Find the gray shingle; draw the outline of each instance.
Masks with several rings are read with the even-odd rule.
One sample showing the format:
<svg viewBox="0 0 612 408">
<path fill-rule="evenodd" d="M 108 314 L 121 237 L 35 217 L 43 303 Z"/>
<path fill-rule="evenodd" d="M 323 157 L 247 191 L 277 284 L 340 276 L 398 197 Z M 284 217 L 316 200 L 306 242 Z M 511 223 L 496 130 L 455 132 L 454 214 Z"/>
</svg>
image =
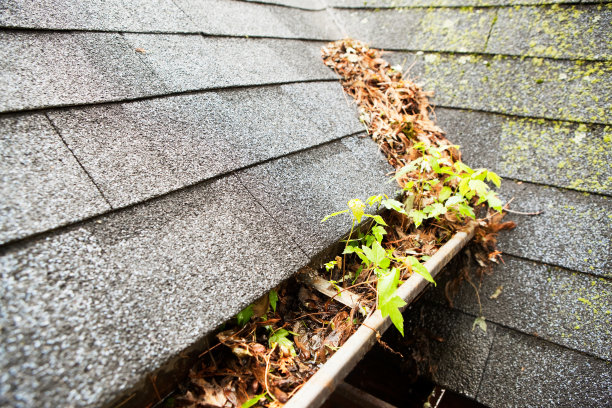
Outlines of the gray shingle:
<svg viewBox="0 0 612 408">
<path fill-rule="evenodd" d="M 0 49 L 0 111 L 4 111 L 86 103 L 91 103 L 163 93 L 167 91 L 156 78 L 143 64 L 118 34 L 92 33 L 80 33 L 0 32 L 0 41 L 3 45 Z"/>
<path fill-rule="evenodd" d="M 13 249 L 2 251 L 0 273 L 3 283 L 0 287 L 1 314 L 0 383 L 0 404 L 16 407 L 99 406 L 132 386 L 171 357 L 179 353 L 302 266 L 307 260 L 234 177 L 229 177 L 111 215 Z"/>
<path fill-rule="evenodd" d="M 501 194 L 505 200 L 515 197 L 510 208 L 522 212 L 544 211 L 544 214 L 537 216 L 529 216 L 509 214 L 508 219 L 516 220 L 518 227 L 510 232 L 502 232 L 500 243 L 501 250 L 509 254 L 601 276 L 612 277 L 610 266 L 610 259 L 612 220 L 612 202 L 610 198 L 524 183 L 520 186 L 513 182 L 507 182 L 502 185 Z"/>
<path fill-rule="evenodd" d="M 503 176 L 520 180 L 597 193 L 612 194 L 612 133 L 608 126 L 577 124 L 567 122 L 516 118 L 486 113 L 449 109 L 436 109 L 436 116 L 439 124 L 447 133 L 449 139 L 463 147 L 463 159 L 469 166 L 493 168 Z"/>
<path fill-rule="evenodd" d="M 434 8 L 422 9 L 418 9 L 367 11 L 334 10 L 335 14 L 342 23 L 349 36 L 366 42 L 374 47 L 409 50 L 480 52 L 484 51 L 488 34 L 495 15 L 495 9 L 484 9 L 468 10 L 448 8 L 438 9 Z"/>
<path fill-rule="evenodd" d="M 499 172 L 499 142 L 501 130 L 501 124 L 503 116 L 459 109 L 435 108 L 435 119 L 439 127 L 444 130 L 449 141 L 460 146 L 462 161 L 474 168 L 484 167 Z"/>
<path fill-rule="evenodd" d="M 440 106 L 464 108 L 525 116 L 545 117 L 551 119 L 593 122 L 607 124 L 612 123 L 612 118 L 609 107 L 612 102 L 612 65 L 604 62 L 565 61 L 535 58 L 522 59 L 515 57 L 470 55 L 421 54 L 399 53 L 389 54 L 387 58 L 394 64 L 403 64 L 407 67 L 416 64 L 409 75 L 424 83 L 426 89 L 435 91 L 435 102 Z"/>
<path fill-rule="evenodd" d="M 420 363 L 422 373 L 429 377 L 435 382 L 454 391 L 472 398 L 476 396 L 496 329 L 495 325 L 488 325 L 486 333 L 479 329 L 472 330 L 474 318 L 457 311 L 447 309 L 436 304 L 421 301 L 411 307 L 404 313 L 405 321 L 405 327 L 413 333 L 418 338 L 425 335 L 426 339 L 423 344 L 423 348 L 415 351 L 428 358 Z"/>
<path fill-rule="evenodd" d="M 339 84 L 328 82 L 290 85 L 189 95 L 119 104 L 49 112 L 50 117 L 61 132 L 70 147 L 114 207 L 123 206 L 174 190 L 226 172 L 326 142 L 361 130 L 355 110 L 347 106 Z"/>
<path fill-rule="evenodd" d="M 350 217 L 342 215 L 321 224 L 321 219 L 327 215 L 345 208 L 348 201 L 354 198 L 363 200 L 372 195 L 384 193 L 392 196 L 396 188 L 395 184 L 388 183 L 384 174 L 392 170 L 373 141 L 358 137 L 353 137 L 302 153 L 257 166 L 238 173 L 245 186 L 279 223 L 285 227 L 289 234 L 311 258 L 337 241 L 342 235 L 350 229 Z"/>
<path fill-rule="evenodd" d="M 526 55 L 559 58 L 597 59 L 612 59 L 612 32 L 609 27 L 612 22 L 612 8 L 608 5 L 601 4 L 584 6 L 557 6 L 502 8 L 497 13 L 498 18 L 494 26 L 487 44 L 487 52 L 497 54 Z"/>
<path fill-rule="evenodd" d="M 483 313 L 487 320 L 552 342 L 608 360 L 612 360 L 612 284 L 609 280 L 545 265 L 505 255 L 504 263 L 494 268 L 493 274 L 484 278 L 480 287 L 480 299 L 482 303 Z M 463 283 L 457 295 L 453 300 L 453 307 L 476 316 L 480 313 L 474 289 L 468 283 Z M 446 304 L 444 289 L 451 276 L 444 275 L 434 290 L 430 290 L 424 297 L 428 300 Z M 490 298 L 501 285 L 501 293 L 494 299 Z"/>
<path fill-rule="evenodd" d="M 132 47 L 147 50 L 140 56 L 171 91 L 180 91 L 232 86 L 336 78 L 335 74 L 322 63 L 320 55 L 319 45 L 300 41 L 290 41 L 266 39 L 224 38 L 193 36 L 126 34 L 125 37 Z"/>
<path fill-rule="evenodd" d="M 358 8 L 386 8 L 409 7 L 443 7 L 447 6 L 454 7 L 461 6 L 465 7 L 480 6 L 499 6 L 503 5 L 542 4 L 569 3 L 578 3 L 582 0 L 327 0 L 327 5 L 335 7 Z"/>
<path fill-rule="evenodd" d="M 190 16 L 198 30 L 207 34 L 260 36 L 328 40 L 337 39 L 342 37 L 331 16 L 325 11 L 308 11 L 285 7 L 266 5 L 240 1 L 214 0 L 176 0 L 177 4 Z"/>
<path fill-rule="evenodd" d="M 176 6 L 172 0 L 147 0 L 135 2 L 126 0 L 40 0 L 34 1 L 12 0 L 5 0 L 0 8 L 0 26 L 8 27 L 53 29 L 68 30 L 74 29 L 87 30 L 122 31 L 146 31 L 161 32 L 168 31 L 173 32 L 194 31 L 195 28 L 190 19 Z"/>
<path fill-rule="evenodd" d="M 612 394 L 612 380 L 609 362 L 586 356 L 529 336 L 498 328 L 480 389 L 477 397 L 478 401 L 490 406 L 501 407 L 598 407 L 609 406 L 610 398 Z"/>
<path fill-rule="evenodd" d="M 320 10 L 326 8 L 326 0 L 244 0 L 257 3 L 265 3 L 269 4 L 282 5 L 290 7 L 303 8 L 301 9 Z"/>
<path fill-rule="evenodd" d="M 0 242 L 3 243 L 85 218 L 110 209 L 105 200 L 50 125 L 46 117 L 40 114 L 28 116 L 6 116 L 0 119 L 0 150 L 3 156 L 0 165 Z"/>
</svg>

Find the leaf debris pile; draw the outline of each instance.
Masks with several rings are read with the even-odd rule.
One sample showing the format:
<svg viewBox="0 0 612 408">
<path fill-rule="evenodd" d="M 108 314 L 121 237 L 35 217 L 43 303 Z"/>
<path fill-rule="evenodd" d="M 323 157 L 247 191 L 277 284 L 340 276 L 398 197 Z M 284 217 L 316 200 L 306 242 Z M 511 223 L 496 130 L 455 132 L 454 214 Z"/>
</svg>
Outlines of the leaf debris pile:
<svg viewBox="0 0 612 408">
<path fill-rule="evenodd" d="M 360 322 L 354 311 L 315 292 L 307 286 L 291 280 L 242 311 L 228 329 L 216 334 L 218 344 L 203 354 L 201 362 L 191 370 L 189 384 L 183 387 L 181 396 L 174 398 L 173 407 L 207 408 L 264 406 L 273 408 L 282 406 L 316 370 L 322 364 L 348 339 Z"/>
</svg>

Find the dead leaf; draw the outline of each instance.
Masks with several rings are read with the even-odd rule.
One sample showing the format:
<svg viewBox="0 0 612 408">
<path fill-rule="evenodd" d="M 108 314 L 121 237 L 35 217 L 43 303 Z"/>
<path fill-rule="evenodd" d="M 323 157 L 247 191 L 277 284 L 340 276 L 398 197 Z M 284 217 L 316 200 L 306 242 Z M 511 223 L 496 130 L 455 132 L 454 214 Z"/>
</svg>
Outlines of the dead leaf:
<svg viewBox="0 0 612 408">
<path fill-rule="evenodd" d="M 493 300 L 498 298 L 501 293 L 502 293 L 503 287 L 502 285 L 501 285 L 497 287 L 495 291 L 489 298 Z"/>
</svg>

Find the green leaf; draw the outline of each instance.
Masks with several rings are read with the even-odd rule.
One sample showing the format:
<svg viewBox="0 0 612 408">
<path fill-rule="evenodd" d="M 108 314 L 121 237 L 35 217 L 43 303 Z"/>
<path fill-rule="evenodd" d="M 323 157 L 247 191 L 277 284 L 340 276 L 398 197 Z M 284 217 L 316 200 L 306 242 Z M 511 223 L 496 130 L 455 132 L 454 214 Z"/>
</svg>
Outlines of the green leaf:
<svg viewBox="0 0 612 408">
<path fill-rule="evenodd" d="M 383 271 L 380 271 L 377 284 L 377 291 L 378 295 L 379 307 L 386 303 L 393 297 L 398 286 L 399 280 L 399 270 L 396 268 L 391 269 L 393 270 L 387 272 Z"/>
<path fill-rule="evenodd" d="M 381 242 L 383 238 L 383 237 L 386 233 L 386 230 L 381 226 L 377 225 L 373 227 L 372 228 L 372 233 L 376 239 L 377 241 Z"/>
<path fill-rule="evenodd" d="M 446 200 L 450 197 L 452 193 L 452 189 L 450 187 L 446 186 L 444 186 L 441 190 L 438 196 L 438 200 L 442 202 Z"/>
<path fill-rule="evenodd" d="M 455 166 L 458 172 L 464 172 L 470 174 L 470 175 L 474 173 L 474 170 L 473 170 L 462 162 L 459 161 L 455 163 Z"/>
<path fill-rule="evenodd" d="M 469 188 L 473 191 L 475 191 L 478 195 L 482 197 L 486 196 L 489 190 L 489 188 L 484 181 L 478 180 L 470 180 L 469 183 Z"/>
<path fill-rule="evenodd" d="M 350 245 L 347 245 L 344 250 L 343 253 L 344 254 L 351 254 L 355 252 L 356 252 L 357 249 L 359 249 L 358 247 Z"/>
<path fill-rule="evenodd" d="M 366 203 L 369 205 L 367 206 L 372 206 L 376 203 L 381 202 L 382 198 L 383 200 L 383 195 L 379 195 L 375 196 L 370 196 L 366 201 Z"/>
<path fill-rule="evenodd" d="M 437 218 L 438 216 L 446 213 L 447 211 L 446 207 L 445 207 L 440 203 L 437 202 L 432 205 L 427 206 L 423 211 L 429 215 L 429 217 L 433 217 Z"/>
<path fill-rule="evenodd" d="M 489 170 L 487 173 L 486 179 L 489 181 L 491 181 L 495 186 L 499 188 L 501 185 L 501 180 L 499 176 L 495 173 Z"/>
<path fill-rule="evenodd" d="M 458 205 L 458 209 L 461 215 L 469 217 L 475 219 L 475 215 L 472 208 L 468 205 L 463 203 Z"/>
<path fill-rule="evenodd" d="M 379 308 L 383 317 L 389 316 L 394 325 L 403 337 L 404 335 L 404 323 L 402 315 L 399 309 L 407 304 L 407 303 L 398 296 L 395 296 Z"/>
<path fill-rule="evenodd" d="M 260 402 L 258 401 L 265 397 L 266 393 L 265 391 L 264 393 L 257 395 L 245 402 L 241 405 L 241 408 L 249 408 Z"/>
<path fill-rule="evenodd" d="M 363 214 L 363 216 L 373 219 L 374 219 L 375 222 L 381 225 L 388 226 L 380 215 L 377 215 Z"/>
<path fill-rule="evenodd" d="M 361 218 L 363 217 L 365 208 L 365 205 L 361 200 L 357 199 L 353 199 L 348 202 L 348 206 L 352 213 L 353 217 L 358 223 L 361 222 Z"/>
<path fill-rule="evenodd" d="M 412 218 L 413 222 L 414 222 L 416 227 L 418 228 L 422 223 L 426 216 L 422 211 L 416 210 L 413 209 L 409 214 L 410 218 Z"/>
<path fill-rule="evenodd" d="M 275 290 L 271 290 L 268 295 L 269 299 L 270 306 L 271 306 L 274 312 L 276 312 L 276 308 L 278 299 L 278 294 Z"/>
<path fill-rule="evenodd" d="M 480 316 L 475 319 L 473 323 L 472 331 L 474 331 L 477 325 L 483 332 L 486 332 L 487 328 L 487 325 L 484 317 L 482 316 Z"/>
<path fill-rule="evenodd" d="M 451 207 L 459 203 L 464 201 L 464 199 L 462 196 L 458 195 L 455 195 L 447 199 L 444 206 L 448 208 Z"/>
<path fill-rule="evenodd" d="M 477 169 L 477 171 L 471 175 L 472 180 L 477 180 L 485 182 L 484 181 L 487 174 L 487 170 L 485 169 Z"/>
<path fill-rule="evenodd" d="M 487 196 L 487 202 L 489 206 L 490 207 L 499 212 L 502 212 L 502 203 L 501 201 L 495 193 L 491 191 Z"/>
<path fill-rule="evenodd" d="M 369 261 L 376 265 L 380 265 L 380 264 L 386 257 L 386 252 L 382 247 L 380 243 L 375 241 L 371 248 L 364 245 L 362 249 Z"/>
<path fill-rule="evenodd" d="M 438 161 L 435 157 L 431 157 L 429 161 L 430 161 L 431 166 L 435 173 L 440 173 L 440 167 Z"/>
<path fill-rule="evenodd" d="M 381 202 L 381 203 L 384 207 L 388 209 L 392 209 L 400 213 L 401 213 L 405 214 L 404 205 L 400 202 L 394 199 L 386 199 Z"/>
<path fill-rule="evenodd" d="M 405 166 L 398 170 L 392 180 L 395 180 L 403 176 L 416 170 L 418 165 L 418 163 L 423 159 L 418 159 L 409 163 Z"/>
<path fill-rule="evenodd" d="M 406 259 L 407 263 L 410 265 L 412 270 L 420 275 L 426 280 L 434 284 L 435 285 L 437 285 L 430 273 L 425 266 L 418 261 L 418 259 L 412 256 L 408 256 Z"/>
<path fill-rule="evenodd" d="M 290 354 L 293 356 L 297 355 L 293 346 L 293 342 L 286 337 L 290 334 L 286 329 L 281 328 L 272 334 L 269 339 L 269 344 L 270 348 L 274 348 L 274 344 L 278 344 L 281 350 L 282 354 Z"/>
<path fill-rule="evenodd" d="M 325 222 L 326 221 L 330 218 L 347 212 L 350 210 L 346 209 L 345 210 L 339 211 L 328 215 L 324 217 L 321 221 L 321 222 Z"/>
<path fill-rule="evenodd" d="M 470 180 L 469 178 L 463 178 L 459 184 L 459 192 L 461 196 L 466 197 L 470 190 L 469 184 Z"/>
<path fill-rule="evenodd" d="M 237 323 L 239 326 L 243 326 L 247 323 L 248 323 L 254 313 L 253 310 L 252 305 L 250 305 L 236 315 L 236 320 L 237 318 Z"/>
</svg>

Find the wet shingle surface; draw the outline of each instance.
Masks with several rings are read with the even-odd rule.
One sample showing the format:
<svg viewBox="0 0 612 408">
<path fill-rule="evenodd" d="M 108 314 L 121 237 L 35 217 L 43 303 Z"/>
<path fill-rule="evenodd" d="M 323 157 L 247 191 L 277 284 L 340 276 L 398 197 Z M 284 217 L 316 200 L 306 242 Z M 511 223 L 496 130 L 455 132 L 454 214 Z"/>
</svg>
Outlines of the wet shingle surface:
<svg viewBox="0 0 612 408">
<path fill-rule="evenodd" d="M 0 149 L 2 156 L 0 163 L 0 237 L 0 243 L 20 238 L 97 214 L 110 208 L 100 193 L 52 127 L 47 118 L 42 113 L 29 116 L 12 116 L 0 118 Z"/>
<path fill-rule="evenodd" d="M 500 53 L 541 57 L 607 60 L 612 59 L 612 34 L 610 27 L 612 16 L 612 8 L 609 3 L 596 6 L 550 6 L 507 8 L 499 8 L 496 23 L 493 27 L 487 45 L 487 52 L 496 54 Z"/>
<path fill-rule="evenodd" d="M 610 280 L 518 258 L 507 255 L 492 275 L 483 279 L 480 294 L 483 312 L 487 320 L 552 342 L 563 346 L 607 360 L 612 360 L 612 284 Z M 465 283 L 453 299 L 453 307 L 474 316 L 478 316 L 480 312 L 474 289 Z M 446 304 L 444 290 L 451 277 L 449 273 L 438 281 L 437 287 L 426 294 L 426 300 Z"/>
<path fill-rule="evenodd" d="M 55 106 L 100 102 L 165 93 L 166 89 L 149 69 L 144 65 L 119 34 L 109 33 L 70 33 L 22 32 L 0 31 L 0 41 L 3 45 L 0 51 L 0 112 Z"/>
<path fill-rule="evenodd" d="M 330 14 L 324 11 L 307 11 L 294 8 L 224 0 L 176 0 L 177 5 L 189 15 L 197 29 L 207 34 L 248 36 L 259 36 L 327 40 L 338 38 L 341 34 L 334 22 Z"/>
<path fill-rule="evenodd" d="M 544 4 L 567 3 L 580 3 L 582 0 L 365 0 L 328 0 L 327 5 L 342 8 L 362 8 L 369 9 L 406 7 L 404 8 L 421 7 L 466 7 L 489 6 L 523 5 L 526 4 Z"/>
<path fill-rule="evenodd" d="M 229 38 L 174 35 L 126 34 L 125 38 L 133 49 L 142 49 L 145 53 L 139 53 L 139 57 L 160 79 L 163 84 L 172 92 L 234 86 L 239 86 L 337 78 L 335 74 L 320 63 L 319 45 L 307 42 L 270 39 Z"/>
<path fill-rule="evenodd" d="M 610 363 L 602 360 L 590 358 L 576 352 L 554 345 L 531 336 L 527 336 L 516 332 L 498 328 L 489 358 L 489 362 L 483 376 L 483 380 L 477 399 L 488 406 L 503 407 L 534 406 L 542 407 L 569 406 L 609 406 L 612 384 Z"/>
<path fill-rule="evenodd" d="M 149 31 L 158 32 L 169 31 L 173 32 L 194 31 L 195 27 L 185 13 L 171 0 L 147 0 L 136 2 L 121 0 L 91 0 L 87 1 L 73 0 L 45 0 L 31 1 L 7 0 L 3 2 L 0 18 L 0 25 L 5 27 L 36 28 L 67 30 L 79 29 L 86 30 L 119 31 Z"/>
<path fill-rule="evenodd" d="M 430 355 L 427 359 L 421 362 L 420 371 L 426 373 L 431 370 L 430 376 L 436 383 L 474 399 L 479 388 L 482 373 L 485 368 L 496 330 L 495 326 L 490 325 L 486 332 L 479 329 L 471 330 L 473 318 L 462 313 L 450 311 L 436 304 L 424 302 L 420 302 L 405 311 L 405 324 L 416 338 L 425 338 L 423 349 L 419 351 L 421 355 Z M 464 363 L 469 360 L 469 364 Z"/>
<path fill-rule="evenodd" d="M 371 140 L 361 137 L 352 137 L 312 150 L 308 153 L 288 157 L 252 168 L 237 174 L 245 186 L 253 195 L 287 231 L 306 253 L 311 258 L 337 241 L 337 231 L 350 229 L 350 216 L 336 216 L 322 224 L 321 220 L 327 215 L 345 208 L 349 199 L 358 198 L 364 201 L 371 195 L 386 194 L 393 196 L 396 187 L 387 181 L 385 174 L 392 170 L 376 146 Z"/>
<path fill-rule="evenodd" d="M 444 51 L 467 52 L 480 52 L 484 51 L 489 30 L 495 15 L 495 10 L 486 9 L 470 10 L 442 9 L 433 8 L 427 9 L 384 10 L 374 13 L 366 11 L 338 10 L 334 12 L 341 20 L 349 36 L 366 42 L 375 47 L 390 49 Z"/>
<path fill-rule="evenodd" d="M 505 253 L 604 277 L 611 278 L 610 259 L 612 220 L 612 200 L 604 196 L 591 195 L 548 187 L 543 187 L 524 183 L 520 185 L 514 182 L 509 182 L 502 185 L 501 195 L 507 201 L 514 197 L 511 208 L 526 213 L 544 211 L 538 216 L 511 214 L 506 218 L 517 221 L 518 225 L 515 230 L 501 233 L 500 247 Z"/>
<path fill-rule="evenodd" d="M 356 118 L 356 111 L 345 103 L 339 83 L 310 84 L 290 85 L 207 93 L 80 109 L 49 112 L 50 117 L 72 150 L 114 207 L 120 207 L 171 191 L 230 171 L 323 143 L 358 131 L 363 128 Z"/>
</svg>

